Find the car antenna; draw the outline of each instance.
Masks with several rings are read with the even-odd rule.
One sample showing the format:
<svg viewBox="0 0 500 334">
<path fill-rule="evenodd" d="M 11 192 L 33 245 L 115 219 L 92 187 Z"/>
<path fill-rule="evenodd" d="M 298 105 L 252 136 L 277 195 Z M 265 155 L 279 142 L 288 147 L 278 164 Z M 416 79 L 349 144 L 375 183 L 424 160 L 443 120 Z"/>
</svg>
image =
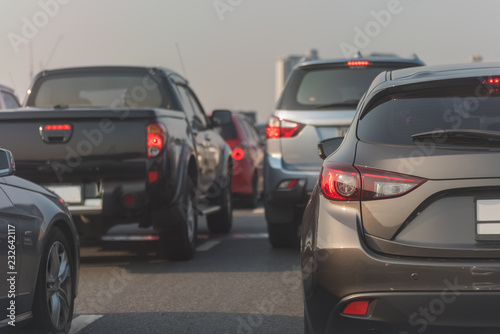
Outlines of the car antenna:
<svg viewBox="0 0 500 334">
<path fill-rule="evenodd" d="M 178 54 L 182 69 L 183 73 L 183 75 L 187 80 L 187 75 L 184 64 L 180 49 L 179 45 L 180 44 L 176 43 L 176 47 L 178 52 Z"/>
</svg>

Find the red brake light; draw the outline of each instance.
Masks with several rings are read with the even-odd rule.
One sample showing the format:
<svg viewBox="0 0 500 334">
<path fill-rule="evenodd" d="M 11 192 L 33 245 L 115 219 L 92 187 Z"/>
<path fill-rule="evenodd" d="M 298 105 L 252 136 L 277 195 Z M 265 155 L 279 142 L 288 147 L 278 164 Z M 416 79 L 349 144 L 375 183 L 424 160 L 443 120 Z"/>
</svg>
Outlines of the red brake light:
<svg viewBox="0 0 500 334">
<path fill-rule="evenodd" d="M 155 123 L 151 124 L 147 127 L 147 147 L 148 157 L 154 157 L 158 156 L 161 152 L 164 146 L 166 139 L 166 132 L 162 124 Z"/>
<path fill-rule="evenodd" d="M 158 181 L 159 175 L 158 171 L 149 171 L 148 175 L 149 183 L 153 183 L 157 181 Z"/>
<path fill-rule="evenodd" d="M 44 126 L 44 130 L 49 131 L 54 131 L 67 130 L 71 130 L 71 126 L 68 124 L 56 124 L 52 125 L 46 125 Z"/>
<path fill-rule="evenodd" d="M 366 316 L 368 312 L 369 302 L 370 301 L 356 301 L 352 302 L 347 305 L 342 313 L 343 314 L 347 315 Z"/>
<path fill-rule="evenodd" d="M 363 167 L 355 167 L 360 171 L 362 176 L 363 190 L 362 200 L 373 200 L 386 198 L 403 196 L 427 181 L 424 179 L 412 176 L 389 172 Z"/>
<path fill-rule="evenodd" d="M 342 201 L 361 200 L 365 201 L 397 197 L 405 195 L 427 181 L 421 178 L 363 167 L 349 165 L 340 163 L 326 162 L 323 166 L 320 178 L 320 184 L 323 195 L 330 200 Z"/>
<path fill-rule="evenodd" d="M 499 84 L 500 82 L 500 78 L 491 78 L 487 81 L 491 84 Z"/>
<path fill-rule="evenodd" d="M 238 147 L 238 148 L 233 149 L 232 154 L 231 154 L 233 159 L 238 161 L 243 159 L 244 157 L 244 151 L 243 149 Z"/>
<path fill-rule="evenodd" d="M 366 66 L 370 65 L 370 62 L 368 61 L 348 61 L 347 64 L 349 66 Z"/>
<path fill-rule="evenodd" d="M 270 139 L 283 137 L 285 138 L 292 137 L 297 134 L 300 128 L 301 124 L 299 123 L 286 120 L 282 120 L 276 117 L 272 116 L 268 121 L 268 125 L 266 129 L 266 134 L 267 138 L 272 138 Z"/>
<path fill-rule="evenodd" d="M 338 163 L 326 162 L 323 166 L 320 178 L 320 183 L 323 195 L 327 198 L 332 200 L 343 201 L 360 200 L 360 190 L 361 182 L 359 172 L 351 165 Z"/>
</svg>

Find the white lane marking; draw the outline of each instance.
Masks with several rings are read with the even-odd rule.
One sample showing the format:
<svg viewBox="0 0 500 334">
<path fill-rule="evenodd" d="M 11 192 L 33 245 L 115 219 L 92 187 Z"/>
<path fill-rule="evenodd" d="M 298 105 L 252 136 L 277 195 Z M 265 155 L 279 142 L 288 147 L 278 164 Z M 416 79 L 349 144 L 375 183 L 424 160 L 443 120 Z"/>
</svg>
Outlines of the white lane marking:
<svg viewBox="0 0 500 334">
<path fill-rule="evenodd" d="M 72 323 L 71 328 L 69 334 L 75 334 L 82 330 L 84 328 L 102 317 L 104 315 L 80 315 L 78 316 L 72 320 Z"/>
<path fill-rule="evenodd" d="M 213 241 L 208 241 L 204 243 L 196 248 L 197 251 L 207 251 L 214 247 L 220 243 L 220 240 L 211 240 Z"/>
<path fill-rule="evenodd" d="M 265 210 L 264 212 L 264 208 L 257 208 L 253 210 L 252 213 L 253 214 L 264 214 Z"/>
</svg>

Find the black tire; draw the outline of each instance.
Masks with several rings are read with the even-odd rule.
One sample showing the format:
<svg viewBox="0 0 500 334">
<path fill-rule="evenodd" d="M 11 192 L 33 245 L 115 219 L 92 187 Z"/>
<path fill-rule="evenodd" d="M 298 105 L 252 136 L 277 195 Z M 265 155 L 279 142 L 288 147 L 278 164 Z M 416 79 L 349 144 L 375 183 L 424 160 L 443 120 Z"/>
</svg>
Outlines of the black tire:
<svg viewBox="0 0 500 334">
<path fill-rule="evenodd" d="M 36 285 L 33 303 L 33 319 L 34 323 L 33 327 L 44 333 L 55 334 L 65 334 L 69 332 L 71 325 L 73 315 L 74 301 L 75 282 L 72 278 L 75 273 L 75 266 L 74 259 L 66 237 L 59 228 L 53 227 L 50 231 L 43 249 Z"/>
<path fill-rule="evenodd" d="M 160 252 L 162 256 L 171 261 L 186 261 L 191 259 L 194 255 L 196 247 L 197 237 L 197 223 L 198 217 L 195 206 L 196 204 L 196 194 L 194 188 L 193 183 L 190 179 L 187 183 L 187 189 L 184 195 L 182 211 L 182 221 L 180 222 L 178 231 L 160 232 Z"/>
<path fill-rule="evenodd" d="M 310 334 L 312 333 L 308 323 L 305 308 L 304 310 L 304 334 Z"/>
<path fill-rule="evenodd" d="M 300 230 L 302 215 L 299 209 L 289 205 L 277 205 L 264 201 L 265 213 L 268 229 L 269 241 L 273 248 L 285 248 L 298 247 L 300 244 Z"/>
<path fill-rule="evenodd" d="M 246 195 L 242 198 L 243 202 L 242 204 L 246 207 L 249 208 L 256 208 L 258 204 L 259 198 L 259 196 L 257 188 L 257 174 L 254 174 L 252 178 L 252 193 L 248 195 Z"/>
<path fill-rule="evenodd" d="M 221 193 L 217 197 L 215 203 L 221 206 L 220 211 L 207 215 L 207 222 L 208 228 L 211 233 L 226 234 L 230 232 L 232 228 L 232 204 L 231 183 L 231 179 L 229 174 L 225 183 L 219 188 Z"/>
</svg>

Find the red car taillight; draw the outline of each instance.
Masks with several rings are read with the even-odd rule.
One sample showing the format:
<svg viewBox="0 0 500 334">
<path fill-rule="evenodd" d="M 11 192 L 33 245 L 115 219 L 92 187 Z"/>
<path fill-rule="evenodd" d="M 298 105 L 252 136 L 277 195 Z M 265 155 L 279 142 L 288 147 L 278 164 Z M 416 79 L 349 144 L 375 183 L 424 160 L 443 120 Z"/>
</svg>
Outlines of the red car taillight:
<svg viewBox="0 0 500 334">
<path fill-rule="evenodd" d="M 283 138 L 291 137 L 297 134 L 299 130 L 301 125 L 300 123 L 284 120 L 280 120 L 279 118 L 272 116 L 269 120 L 266 130 L 266 134 L 267 138 L 271 138 L 272 139 L 276 138 L 285 137 Z"/>
<path fill-rule="evenodd" d="M 326 162 L 323 166 L 320 178 L 320 183 L 323 195 L 327 198 L 332 200 L 341 201 L 364 200 L 363 201 L 391 198 L 405 195 L 427 181 L 426 179 L 364 167 L 355 166 L 340 163 Z"/>
<path fill-rule="evenodd" d="M 166 142 L 166 131 L 163 125 L 158 123 L 154 123 L 147 126 L 147 147 L 148 157 L 154 157 L 158 156 L 161 152 Z"/>
</svg>

